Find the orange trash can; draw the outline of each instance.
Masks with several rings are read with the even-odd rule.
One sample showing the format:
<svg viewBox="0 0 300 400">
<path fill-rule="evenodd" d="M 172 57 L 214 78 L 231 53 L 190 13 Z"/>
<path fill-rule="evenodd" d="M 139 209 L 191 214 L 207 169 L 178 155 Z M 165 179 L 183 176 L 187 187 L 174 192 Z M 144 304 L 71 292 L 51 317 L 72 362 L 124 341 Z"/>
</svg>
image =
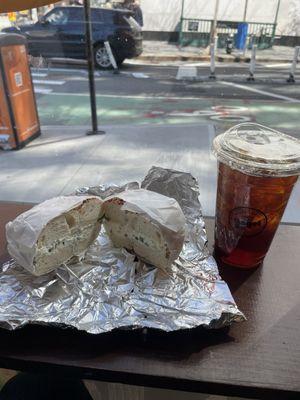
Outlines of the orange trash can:
<svg viewBox="0 0 300 400">
<path fill-rule="evenodd" d="M 6 150 L 15 149 L 19 149 L 35 138 L 40 135 L 40 126 L 37 109 L 36 102 L 28 60 L 26 39 L 22 35 L 12 34 L 0 33 L 0 148 Z"/>
</svg>

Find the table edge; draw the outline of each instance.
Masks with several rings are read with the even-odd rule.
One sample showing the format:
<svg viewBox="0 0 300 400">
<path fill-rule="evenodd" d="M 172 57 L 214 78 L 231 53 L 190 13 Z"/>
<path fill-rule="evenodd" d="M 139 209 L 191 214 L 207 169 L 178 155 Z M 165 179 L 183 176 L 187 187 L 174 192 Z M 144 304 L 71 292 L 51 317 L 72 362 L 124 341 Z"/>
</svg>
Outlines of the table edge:
<svg viewBox="0 0 300 400">
<path fill-rule="evenodd" d="M 114 371 L 106 369 L 99 369 L 54 364 L 38 361 L 29 361 L 0 357 L 1 368 L 13 369 L 31 372 L 36 372 L 37 368 L 42 373 L 51 373 L 52 376 L 57 374 L 80 379 L 84 379 L 139 386 L 199 393 L 228 396 L 237 396 L 252 399 L 259 399 L 274 400 L 274 398 L 287 399 L 299 399 L 299 392 L 282 388 L 270 388 L 262 386 L 252 386 L 245 383 L 241 384 L 233 384 L 226 382 L 220 382 L 198 381 L 186 379 L 180 379 L 166 376 L 150 375 L 133 373 L 125 371 Z"/>
</svg>

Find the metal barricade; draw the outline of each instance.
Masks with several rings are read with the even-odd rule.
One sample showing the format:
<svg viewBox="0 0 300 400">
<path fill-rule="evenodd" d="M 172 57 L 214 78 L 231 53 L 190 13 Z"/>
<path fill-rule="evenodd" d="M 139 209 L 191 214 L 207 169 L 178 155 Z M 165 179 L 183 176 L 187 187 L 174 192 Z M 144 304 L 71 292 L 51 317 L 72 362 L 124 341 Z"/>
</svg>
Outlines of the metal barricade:
<svg viewBox="0 0 300 400">
<path fill-rule="evenodd" d="M 207 47 L 210 42 L 210 38 L 212 30 L 213 20 L 201 19 L 181 18 L 179 34 L 179 45 L 184 46 Z M 277 24 L 269 23 L 248 22 L 248 37 L 249 49 L 253 45 L 257 45 L 258 49 L 264 49 L 272 47 L 274 39 L 276 27 Z M 237 21 L 217 21 L 217 34 L 219 38 L 219 48 L 224 48 L 226 45 L 226 41 L 229 35 L 237 36 L 238 25 L 243 22 Z"/>
</svg>

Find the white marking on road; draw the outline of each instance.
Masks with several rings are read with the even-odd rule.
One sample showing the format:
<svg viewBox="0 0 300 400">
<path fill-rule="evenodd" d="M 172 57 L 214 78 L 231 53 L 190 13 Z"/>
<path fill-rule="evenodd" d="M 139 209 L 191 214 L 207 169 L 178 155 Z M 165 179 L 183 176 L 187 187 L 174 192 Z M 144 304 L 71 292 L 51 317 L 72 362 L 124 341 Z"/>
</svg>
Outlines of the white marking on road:
<svg viewBox="0 0 300 400">
<path fill-rule="evenodd" d="M 36 85 L 34 88 L 34 92 L 38 94 L 51 94 L 51 93 L 53 89 L 44 88 L 40 87 L 36 87 Z"/>
<path fill-rule="evenodd" d="M 273 93 L 268 92 L 263 90 L 257 89 L 253 87 L 242 85 L 231 82 L 223 81 L 219 81 L 219 83 L 220 83 L 227 86 L 232 86 L 236 88 L 244 90 L 249 91 L 260 94 L 266 96 L 283 100 L 294 103 L 300 103 L 300 100 L 286 96 L 281 95 Z"/>
<path fill-rule="evenodd" d="M 33 72 L 31 73 L 32 77 L 43 78 L 47 77 L 48 75 L 47 73 L 43 73 Z"/>
<path fill-rule="evenodd" d="M 285 67 L 289 66 L 289 63 L 288 62 L 286 63 L 270 64 L 264 64 L 263 66 L 266 68 L 274 68 L 281 67 Z"/>
<path fill-rule="evenodd" d="M 112 98 L 125 98 L 132 99 L 130 98 L 137 99 L 151 99 L 166 100 L 170 99 L 171 100 L 199 100 L 199 97 L 183 97 L 163 96 L 156 96 L 128 95 L 113 95 L 97 94 L 97 97 Z M 49 93 L 50 95 L 55 96 L 72 96 L 72 97 L 76 96 L 81 97 L 90 97 L 90 93 L 76 93 L 52 92 L 54 93 Z"/>
<path fill-rule="evenodd" d="M 193 63 L 185 64 L 185 66 L 191 67 L 195 66 L 193 67 L 201 67 L 210 66 L 210 62 L 195 62 Z M 224 63 L 222 63 L 222 66 L 224 66 Z M 217 64 L 219 65 L 220 64 L 221 66 L 221 63 Z"/>
<path fill-rule="evenodd" d="M 62 85 L 66 83 L 66 81 L 56 80 L 44 80 L 34 79 L 33 82 L 34 84 L 38 84 L 55 85 Z"/>
<path fill-rule="evenodd" d="M 85 75 L 88 75 L 88 71 L 83 69 L 67 68 L 60 68 L 50 67 L 48 68 L 31 68 L 32 71 L 36 71 L 55 72 L 77 73 L 81 73 Z M 96 70 L 95 72 L 97 72 Z"/>
<path fill-rule="evenodd" d="M 222 105 L 218 105 L 220 106 L 215 106 L 211 107 L 213 111 L 217 112 L 218 113 L 232 113 L 243 112 L 248 111 L 248 108 L 244 106 L 238 106 Z"/>
<path fill-rule="evenodd" d="M 236 115 L 213 115 L 215 116 L 211 116 L 210 119 L 219 121 L 240 122 L 246 122 L 251 121 L 251 118 L 246 116 Z"/>
<path fill-rule="evenodd" d="M 138 72 L 136 73 L 132 73 L 132 75 L 134 78 L 138 78 L 145 79 L 149 78 L 149 76 L 143 73 L 138 73 Z"/>
</svg>

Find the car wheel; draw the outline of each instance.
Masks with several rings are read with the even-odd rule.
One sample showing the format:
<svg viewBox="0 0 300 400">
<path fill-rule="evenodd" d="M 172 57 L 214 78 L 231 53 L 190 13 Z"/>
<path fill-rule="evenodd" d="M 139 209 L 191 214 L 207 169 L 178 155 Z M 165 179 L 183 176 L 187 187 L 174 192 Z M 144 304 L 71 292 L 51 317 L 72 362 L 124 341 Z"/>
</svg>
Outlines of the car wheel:
<svg viewBox="0 0 300 400">
<path fill-rule="evenodd" d="M 94 52 L 95 63 L 98 68 L 103 69 L 110 69 L 112 68 L 112 64 L 109 57 L 108 53 L 104 45 L 99 45 L 95 47 Z"/>
</svg>

